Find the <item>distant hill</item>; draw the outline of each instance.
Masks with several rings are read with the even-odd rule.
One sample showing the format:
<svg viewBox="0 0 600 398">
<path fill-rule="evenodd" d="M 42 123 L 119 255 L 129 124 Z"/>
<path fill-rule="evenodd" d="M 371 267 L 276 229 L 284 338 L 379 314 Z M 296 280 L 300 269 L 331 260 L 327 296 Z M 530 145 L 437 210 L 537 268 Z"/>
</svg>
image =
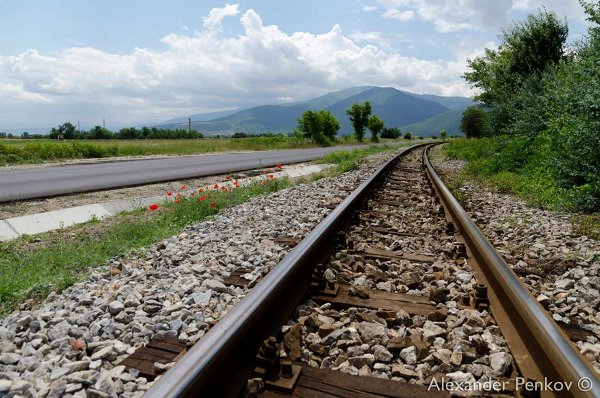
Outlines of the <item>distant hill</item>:
<svg viewBox="0 0 600 398">
<path fill-rule="evenodd" d="M 460 129 L 460 125 L 462 117 L 463 110 L 451 110 L 431 117 L 422 121 L 399 127 L 402 130 L 406 130 L 412 132 L 420 136 L 425 136 L 438 135 L 442 129 L 446 129 L 449 135 L 463 135 L 463 133 Z"/>
<path fill-rule="evenodd" d="M 451 134 L 459 134 L 461 112 L 473 102 L 470 98 L 460 97 L 446 97 L 431 95 L 414 94 L 387 87 L 361 86 L 334 92 L 303 102 L 275 105 L 264 105 L 237 111 L 226 111 L 222 114 L 214 113 L 192 115 L 192 127 L 207 135 L 218 134 L 228 134 L 236 132 L 256 133 L 269 132 L 291 132 L 297 126 L 297 120 L 304 111 L 311 109 L 327 109 L 340 120 L 342 127 L 339 134 L 352 134 L 352 129 L 346 111 L 356 102 L 363 103 L 368 100 L 372 106 L 372 112 L 380 117 L 388 127 L 398 127 L 402 129 L 410 129 L 420 135 L 437 135 L 443 127 Z M 156 125 L 165 128 L 188 128 L 188 116 L 169 120 Z"/>
</svg>

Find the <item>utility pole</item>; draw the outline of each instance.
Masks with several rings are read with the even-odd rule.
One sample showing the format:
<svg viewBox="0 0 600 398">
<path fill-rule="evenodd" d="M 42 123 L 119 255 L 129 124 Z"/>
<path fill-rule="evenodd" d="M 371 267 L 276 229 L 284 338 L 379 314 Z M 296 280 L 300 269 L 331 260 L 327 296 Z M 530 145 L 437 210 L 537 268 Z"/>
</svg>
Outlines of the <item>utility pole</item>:
<svg viewBox="0 0 600 398">
<path fill-rule="evenodd" d="M 78 119 L 77 124 L 77 130 L 80 131 L 80 122 Z"/>
<path fill-rule="evenodd" d="M 191 117 L 189 117 L 188 122 L 188 132 L 191 132 Z"/>
<path fill-rule="evenodd" d="M 103 117 L 103 128 L 105 128 L 105 120 Z"/>
</svg>

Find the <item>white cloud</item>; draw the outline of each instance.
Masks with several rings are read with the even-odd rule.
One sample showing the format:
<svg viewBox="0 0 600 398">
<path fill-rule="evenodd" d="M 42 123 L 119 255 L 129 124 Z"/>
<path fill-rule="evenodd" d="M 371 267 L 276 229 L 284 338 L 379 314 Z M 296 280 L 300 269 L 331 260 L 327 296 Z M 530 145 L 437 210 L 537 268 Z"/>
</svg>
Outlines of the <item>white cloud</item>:
<svg viewBox="0 0 600 398">
<path fill-rule="evenodd" d="M 364 10 L 362 11 L 369 12 L 375 11 L 379 8 L 376 6 L 364 5 L 362 9 Z"/>
<path fill-rule="evenodd" d="M 300 100 L 323 94 L 327 91 L 361 85 L 391 86 L 413 92 L 449 95 L 467 95 L 471 92 L 460 78 L 465 69 L 464 61 L 422 60 L 402 55 L 374 42 L 382 37 L 376 32 L 345 35 L 337 24 L 328 32 L 317 34 L 302 32 L 287 34 L 274 25 L 265 26 L 256 11 L 248 10 L 239 18 L 244 34 L 226 36 L 216 35 L 223 17 L 237 11 L 235 4 L 226 12 L 212 12 L 204 21 L 204 28 L 201 32 L 168 35 L 161 41 L 168 47 L 161 51 L 137 48 L 129 54 L 119 55 L 88 47 L 68 49 L 56 55 L 43 55 L 32 49 L 15 56 L 0 56 L 0 118 L 7 123 L 21 121 L 32 114 L 49 125 L 81 119 L 82 123 L 100 123 L 102 119 L 130 123 L 138 121 L 162 119 L 198 112 L 271 103 L 278 99 Z M 17 104 L 27 100 L 27 108 Z"/>
<path fill-rule="evenodd" d="M 402 11 L 395 9 L 389 9 L 382 14 L 383 18 L 387 18 L 397 20 L 405 22 L 413 19 L 414 17 L 414 13 L 412 10 L 408 10 Z"/>
<path fill-rule="evenodd" d="M 512 5 L 512 0 L 483 1 L 479 0 L 379 0 L 379 3 L 387 10 L 381 15 L 388 17 L 396 15 L 400 16 L 411 11 L 422 20 L 433 23 L 438 32 L 454 32 L 464 30 L 494 29 L 506 24 L 506 16 Z"/>
<path fill-rule="evenodd" d="M 203 18 L 203 27 L 208 30 L 216 30 L 220 29 L 221 25 L 223 19 L 229 16 L 236 16 L 239 12 L 239 5 L 237 4 L 232 5 L 226 4 L 226 6 L 222 8 L 215 8 L 211 9 L 208 16 Z"/>
</svg>

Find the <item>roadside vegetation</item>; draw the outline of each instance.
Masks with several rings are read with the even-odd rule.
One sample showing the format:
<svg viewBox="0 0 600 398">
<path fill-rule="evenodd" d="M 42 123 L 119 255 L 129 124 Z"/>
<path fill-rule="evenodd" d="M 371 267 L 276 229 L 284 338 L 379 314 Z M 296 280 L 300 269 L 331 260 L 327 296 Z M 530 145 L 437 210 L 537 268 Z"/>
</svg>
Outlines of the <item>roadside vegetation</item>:
<svg viewBox="0 0 600 398">
<path fill-rule="evenodd" d="M 485 49 L 485 55 L 469 61 L 470 70 L 463 76 L 479 93 L 475 98 L 480 104 L 465 111 L 461 126 L 467 137 L 480 139 L 454 140 L 445 148 L 449 156 L 470 161 L 466 169 L 471 175 L 481 177 L 499 190 L 516 194 L 543 208 L 585 212 L 599 212 L 600 205 L 600 2 L 591 3 L 580 0 L 592 25 L 586 37 L 573 45 L 566 46 L 568 25 L 554 14 L 543 9 L 537 15 L 529 15 L 526 21 L 514 24 L 503 31 L 500 46 L 495 50 Z"/>
<path fill-rule="evenodd" d="M 156 155 L 186 155 L 232 151 L 247 151 L 309 148 L 318 147 L 319 144 L 303 137 L 290 137 L 281 135 L 271 136 L 251 136 L 240 138 L 171 139 L 141 140 L 75 140 L 69 141 L 8 139 L 0 140 L 0 166 L 4 165 L 38 163 L 63 160 Z M 351 136 L 342 136 L 330 141 L 329 145 L 347 145 L 360 144 Z M 384 144 L 390 140 L 383 140 Z"/>
<path fill-rule="evenodd" d="M 60 291 L 85 278 L 94 267 L 104 265 L 111 257 L 122 256 L 179 233 L 185 226 L 202 221 L 215 215 L 222 209 L 242 203 L 254 197 L 283 189 L 306 180 L 291 181 L 287 179 L 277 179 L 267 171 L 263 180 L 248 186 L 241 185 L 225 191 L 222 187 L 200 187 L 193 195 L 173 192 L 166 193 L 165 203 L 156 203 L 147 209 L 125 212 L 106 220 L 95 221 L 34 236 L 25 236 L 9 242 L 0 242 L 0 316 L 4 315 L 18 307 L 22 303 L 29 300 L 31 304 L 44 298 L 52 291 Z M 355 169 L 365 157 L 378 152 L 394 150 L 398 147 L 381 146 L 360 150 L 332 152 L 324 161 L 338 166 L 310 178 L 310 180 L 338 175 L 346 171 Z"/>
</svg>

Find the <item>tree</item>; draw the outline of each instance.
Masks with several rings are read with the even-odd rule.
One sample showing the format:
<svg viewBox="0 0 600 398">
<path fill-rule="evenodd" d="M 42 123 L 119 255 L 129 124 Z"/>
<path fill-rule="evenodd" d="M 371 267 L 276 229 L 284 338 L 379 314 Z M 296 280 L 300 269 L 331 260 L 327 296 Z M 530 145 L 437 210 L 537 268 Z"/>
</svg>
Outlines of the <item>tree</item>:
<svg viewBox="0 0 600 398">
<path fill-rule="evenodd" d="M 384 127 L 381 134 L 381 138 L 385 138 L 396 139 L 400 137 L 401 135 L 401 131 L 397 128 L 396 127 L 390 128 Z"/>
<path fill-rule="evenodd" d="M 64 139 L 73 139 L 77 138 L 78 132 L 75 126 L 71 122 L 66 122 L 56 128 L 52 128 L 51 132 L 49 134 L 49 138 L 57 139 L 62 135 Z"/>
<path fill-rule="evenodd" d="M 406 132 L 403 137 L 403 138 L 407 140 L 411 140 L 412 138 L 412 134 L 410 132 Z"/>
<path fill-rule="evenodd" d="M 464 78 L 475 88 L 481 92 L 474 98 L 490 108 L 490 121 L 494 130 L 498 133 L 504 133 L 509 131 L 514 118 L 514 111 L 524 107 L 519 100 L 528 100 L 532 96 L 522 97 L 518 95 L 525 85 L 528 91 L 535 92 L 541 90 L 541 74 L 550 67 L 557 64 L 564 56 L 564 46 L 568 32 L 566 22 L 559 21 L 554 13 L 543 10 L 537 15 L 530 14 L 524 22 L 515 23 L 503 31 L 500 44 L 497 50 L 485 49 L 485 55 L 468 61 L 469 71 L 464 74 Z"/>
<path fill-rule="evenodd" d="M 465 134 L 467 138 L 484 137 L 486 134 L 487 115 L 485 111 L 477 107 L 472 106 L 463 111 L 462 118 L 460 128 Z"/>
<path fill-rule="evenodd" d="M 355 136 L 359 142 L 362 142 L 364 137 L 365 129 L 368 125 L 369 119 L 370 114 L 371 116 L 371 104 L 367 101 L 362 105 L 358 103 L 354 103 L 350 109 L 346 110 L 347 115 L 350 116 L 350 121 L 352 125 L 354 130 Z"/>
<path fill-rule="evenodd" d="M 97 125 L 92 129 L 89 130 L 88 137 L 90 139 L 109 139 L 113 138 L 113 133 L 109 130 L 103 127 Z"/>
<path fill-rule="evenodd" d="M 447 131 L 446 129 L 442 129 L 440 132 L 440 136 L 442 140 L 445 140 L 447 137 Z"/>
<path fill-rule="evenodd" d="M 371 115 L 368 121 L 368 127 L 371 132 L 371 141 L 374 142 L 379 142 L 379 134 L 384 127 L 384 123 L 380 118 L 375 115 Z"/>
<path fill-rule="evenodd" d="M 335 140 L 335 136 L 340 128 L 341 126 L 338 120 L 327 110 L 320 110 L 318 111 L 308 110 L 302 113 L 302 117 L 298 119 L 298 124 L 297 131 L 301 132 L 304 138 L 308 138 L 321 145 L 330 145 Z"/>
</svg>

